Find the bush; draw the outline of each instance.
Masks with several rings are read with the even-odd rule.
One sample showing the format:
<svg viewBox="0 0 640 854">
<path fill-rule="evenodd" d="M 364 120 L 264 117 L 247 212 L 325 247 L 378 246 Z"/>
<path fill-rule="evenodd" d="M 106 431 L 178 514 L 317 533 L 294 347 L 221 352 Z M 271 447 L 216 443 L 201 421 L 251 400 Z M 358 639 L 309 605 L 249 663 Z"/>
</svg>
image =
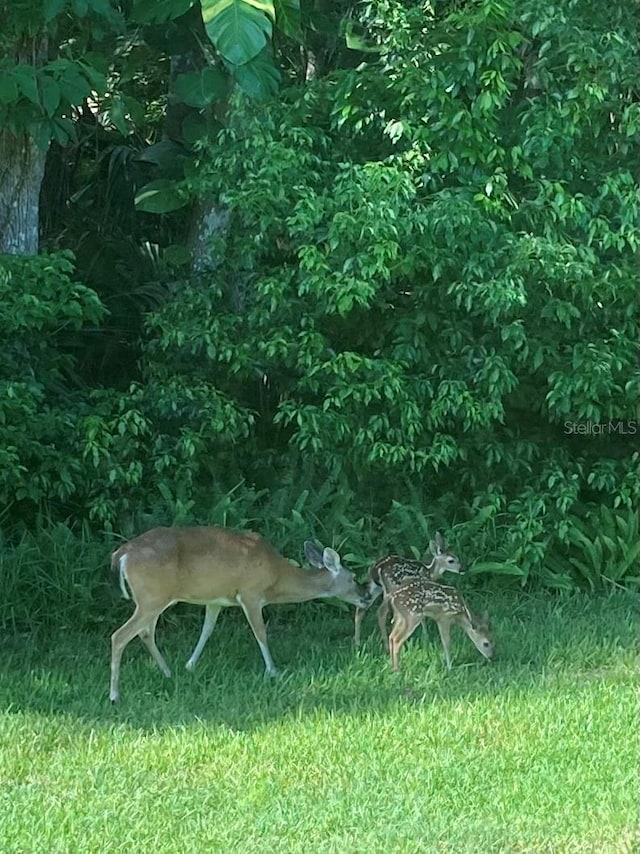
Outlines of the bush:
<svg viewBox="0 0 640 854">
<path fill-rule="evenodd" d="M 490 1 L 428 13 L 414 4 L 359 5 L 357 12 L 370 40 L 362 64 L 287 90 L 281 99 L 261 106 L 232 98 L 226 129 L 202 143 L 183 189 L 218 214 L 214 266 L 161 288 L 137 344 L 139 370 L 116 388 L 83 386 L 74 377 L 74 348 L 64 330 L 99 323 L 104 313 L 95 294 L 74 282 L 68 256 L 5 261 L 0 286 L 10 308 L 0 312 L 4 335 L 0 441 L 7 524 L 71 520 L 129 536 L 156 521 L 221 522 L 256 527 L 291 555 L 311 529 L 345 547 L 359 569 L 387 550 L 421 552 L 435 528 L 444 531 L 479 575 L 491 573 L 558 588 L 633 583 L 633 509 L 640 493 L 633 444 L 638 387 L 635 309 L 638 237 L 634 145 L 640 115 L 631 7 L 572 3 L 552 15 L 536 0 L 517 5 Z"/>
</svg>

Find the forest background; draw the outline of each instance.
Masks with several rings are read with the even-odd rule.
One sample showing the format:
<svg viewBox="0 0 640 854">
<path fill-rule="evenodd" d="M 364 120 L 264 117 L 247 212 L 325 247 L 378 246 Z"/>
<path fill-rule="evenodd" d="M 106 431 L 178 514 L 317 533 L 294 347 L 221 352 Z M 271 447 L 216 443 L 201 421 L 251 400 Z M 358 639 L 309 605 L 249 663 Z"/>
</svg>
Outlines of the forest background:
<svg viewBox="0 0 640 854">
<path fill-rule="evenodd" d="M 589 0 L 445 0 L 426 4 L 397 0 L 136 0 L 25 0 L 0 3 L 0 515 L 3 552 L 1 624 L 15 626 L 56 609 L 83 615 L 108 583 L 105 557 L 112 545 L 155 524 L 214 523 L 259 529 L 290 557 L 300 557 L 302 540 L 310 536 L 338 547 L 358 573 L 384 552 L 422 554 L 435 530 L 442 530 L 479 578 L 497 574 L 505 585 L 600 589 L 637 583 L 638 413 L 637 328 L 637 140 L 640 97 L 635 22 L 638 4 Z"/>
</svg>

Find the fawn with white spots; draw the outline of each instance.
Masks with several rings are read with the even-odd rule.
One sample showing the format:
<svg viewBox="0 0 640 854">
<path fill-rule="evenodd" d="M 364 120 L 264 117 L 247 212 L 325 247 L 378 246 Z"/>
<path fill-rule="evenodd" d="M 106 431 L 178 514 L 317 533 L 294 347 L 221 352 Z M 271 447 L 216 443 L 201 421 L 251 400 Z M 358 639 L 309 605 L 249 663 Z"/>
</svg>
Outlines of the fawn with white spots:
<svg viewBox="0 0 640 854">
<path fill-rule="evenodd" d="M 388 594 L 407 581 L 423 578 L 434 581 L 442 577 L 445 572 L 460 574 L 466 572 L 457 555 L 449 549 L 439 531 L 429 546 L 432 559 L 428 562 L 391 555 L 377 561 L 370 570 L 368 586 L 370 601 L 367 608 L 356 608 L 354 642 L 357 647 L 361 642 L 361 624 L 367 610 L 379 596 L 383 594 L 383 600 L 377 612 L 378 623 L 383 641 L 386 645 L 387 637 L 386 623 L 390 609 Z"/>
<path fill-rule="evenodd" d="M 406 641 L 425 618 L 433 619 L 437 624 L 444 652 L 447 669 L 451 669 L 450 640 L 450 630 L 452 625 L 460 626 L 483 656 L 489 660 L 494 656 L 494 646 L 489 631 L 488 615 L 478 617 L 471 612 L 461 594 L 454 587 L 446 586 L 424 578 L 408 581 L 386 595 L 393 614 L 393 626 L 388 639 L 387 649 L 390 653 L 392 669 L 398 672 L 400 650 Z"/>
</svg>

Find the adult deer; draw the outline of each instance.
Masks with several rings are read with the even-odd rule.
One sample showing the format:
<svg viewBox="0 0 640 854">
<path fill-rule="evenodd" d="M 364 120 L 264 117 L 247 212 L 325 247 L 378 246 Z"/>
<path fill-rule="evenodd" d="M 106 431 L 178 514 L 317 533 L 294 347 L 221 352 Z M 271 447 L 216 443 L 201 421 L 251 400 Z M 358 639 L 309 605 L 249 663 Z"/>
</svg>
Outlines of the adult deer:
<svg viewBox="0 0 640 854">
<path fill-rule="evenodd" d="M 277 674 L 268 646 L 262 608 L 268 604 L 301 602 L 316 598 L 335 597 L 360 607 L 366 606 L 369 594 L 342 565 L 339 554 L 330 548 L 320 549 L 310 541 L 304 543 L 305 556 L 315 569 L 305 570 L 288 561 L 257 533 L 237 532 L 217 527 L 172 527 L 153 529 L 124 544 L 113 553 L 111 563 L 113 571 L 118 573 L 121 589 L 126 598 L 133 598 L 136 607 L 132 617 L 112 634 L 110 699 L 114 702 L 119 699 L 119 668 L 124 649 L 135 636 L 139 636 L 164 675 L 169 677 L 172 673 L 155 643 L 156 622 L 162 612 L 178 601 L 206 605 L 204 622 L 198 642 L 186 666 L 192 670 L 215 626 L 221 608 L 228 605 L 241 607 L 259 645 L 268 675 Z"/>
<path fill-rule="evenodd" d="M 361 624 L 366 611 L 382 593 L 383 599 L 377 613 L 378 624 L 383 641 L 386 645 L 387 634 L 386 627 L 390 606 L 388 599 L 388 594 L 407 581 L 424 578 L 428 580 L 437 580 L 446 572 L 463 574 L 465 569 L 457 555 L 447 548 L 447 544 L 441 534 L 437 532 L 435 538 L 428 544 L 432 559 L 428 562 L 391 555 L 377 561 L 370 569 L 368 587 L 370 600 L 366 608 L 356 608 L 354 642 L 357 647 L 361 644 Z"/>
</svg>

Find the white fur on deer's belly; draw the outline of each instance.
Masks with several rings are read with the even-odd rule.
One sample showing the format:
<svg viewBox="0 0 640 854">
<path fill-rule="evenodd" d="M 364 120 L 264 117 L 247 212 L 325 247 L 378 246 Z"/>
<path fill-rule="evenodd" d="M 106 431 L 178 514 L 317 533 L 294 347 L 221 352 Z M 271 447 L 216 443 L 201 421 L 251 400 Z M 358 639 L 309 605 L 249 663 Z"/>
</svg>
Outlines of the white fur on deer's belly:
<svg viewBox="0 0 640 854">
<path fill-rule="evenodd" d="M 226 597 L 220 597 L 213 599 L 190 599 L 192 598 L 177 601 L 181 601 L 189 603 L 187 604 L 202 605 L 236 606 L 240 604 L 237 600 Z"/>
</svg>

